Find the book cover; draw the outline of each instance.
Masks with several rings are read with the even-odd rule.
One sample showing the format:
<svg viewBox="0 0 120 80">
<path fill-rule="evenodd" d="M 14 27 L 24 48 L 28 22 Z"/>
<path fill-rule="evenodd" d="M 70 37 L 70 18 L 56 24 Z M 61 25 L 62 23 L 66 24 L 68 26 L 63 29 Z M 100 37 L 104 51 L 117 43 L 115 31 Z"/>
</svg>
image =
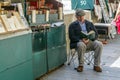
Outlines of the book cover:
<svg viewBox="0 0 120 80">
<path fill-rule="evenodd" d="M 0 33 L 6 32 L 6 31 L 0 18 Z"/>
<path fill-rule="evenodd" d="M 93 30 L 88 33 L 86 33 L 82 31 L 81 32 L 80 34 L 81 38 L 86 38 L 92 40 L 96 39 L 95 38 L 95 32 Z"/>
<path fill-rule="evenodd" d="M 5 27 L 7 31 L 12 31 L 12 29 L 9 23 L 6 15 L 0 15 L 1 20 L 3 23 L 3 24 Z"/>
</svg>

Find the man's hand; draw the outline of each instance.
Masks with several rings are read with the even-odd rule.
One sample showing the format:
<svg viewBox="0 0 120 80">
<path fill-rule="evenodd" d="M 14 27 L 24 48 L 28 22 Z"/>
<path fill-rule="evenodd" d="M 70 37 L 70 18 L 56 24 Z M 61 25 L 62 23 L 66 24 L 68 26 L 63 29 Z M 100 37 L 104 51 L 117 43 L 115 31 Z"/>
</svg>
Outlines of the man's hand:
<svg viewBox="0 0 120 80">
<path fill-rule="evenodd" d="M 90 39 L 84 38 L 81 40 L 86 44 L 88 44 L 89 40 Z"/>
</svg>

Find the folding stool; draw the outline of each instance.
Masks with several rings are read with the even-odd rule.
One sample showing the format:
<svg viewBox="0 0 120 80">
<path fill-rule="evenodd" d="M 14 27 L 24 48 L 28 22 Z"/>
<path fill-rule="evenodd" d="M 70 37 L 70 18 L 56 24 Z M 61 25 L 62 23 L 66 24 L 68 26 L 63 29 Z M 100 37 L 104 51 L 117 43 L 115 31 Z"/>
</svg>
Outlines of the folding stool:
<svg viewBox="0 0 120 80">
<path fill-rule="evenodd" d="M 94 51 L 87 51 L 84 55 L 84 63 L 86 63 L 88 65 L 92 64 L 93 66 L 94 64 Z M 74 61 L 77 57 L 78 58 L 77 50 L 74 48 L 69 50 L 68 61 L 68 65 L 70 65 L 73 60 L 74 65 L 75 65 Z"/>
</svg>

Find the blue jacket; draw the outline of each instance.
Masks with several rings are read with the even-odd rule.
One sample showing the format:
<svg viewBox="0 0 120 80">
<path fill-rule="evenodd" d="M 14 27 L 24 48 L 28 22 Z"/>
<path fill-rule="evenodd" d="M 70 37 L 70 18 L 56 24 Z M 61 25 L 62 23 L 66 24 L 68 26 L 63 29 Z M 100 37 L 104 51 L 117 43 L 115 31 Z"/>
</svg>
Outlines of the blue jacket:
<svg viewBox="0 0 120 80">
<path fill-rule="evenodd" d="M 72 22 L 69 26 L 69 34 L 70 44 L 70 48 L 76 48 L 77 46 L 77 42 L 78 42 L 82 39 L 80 35 L 81 29 L 80 25 L 78 21 L 76 21 Z M 94 30 L 96 34 L 95 40 L 96 39 L 98 38 L 98 34 L 96 29 L 92 22 L 91 22 L 87 20 L 85 20 L 86 27 L 87 31 L 88 32 L 92 30 Z"/>
</svg>

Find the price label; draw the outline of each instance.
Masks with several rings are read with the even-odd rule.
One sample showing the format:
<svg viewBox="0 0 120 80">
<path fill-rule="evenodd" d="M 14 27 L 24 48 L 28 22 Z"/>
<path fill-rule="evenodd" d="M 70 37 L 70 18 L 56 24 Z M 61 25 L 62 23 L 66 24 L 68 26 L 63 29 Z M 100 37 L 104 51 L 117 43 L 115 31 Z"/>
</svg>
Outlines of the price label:
<svg viewBox="0 0 120 80">
<path fill-rule="evenodd" d="M 85 6 L 87 3 L 87 1 L 85 0 L 80 0 L 80 4 L 81 6 Z"/>
</svg>

